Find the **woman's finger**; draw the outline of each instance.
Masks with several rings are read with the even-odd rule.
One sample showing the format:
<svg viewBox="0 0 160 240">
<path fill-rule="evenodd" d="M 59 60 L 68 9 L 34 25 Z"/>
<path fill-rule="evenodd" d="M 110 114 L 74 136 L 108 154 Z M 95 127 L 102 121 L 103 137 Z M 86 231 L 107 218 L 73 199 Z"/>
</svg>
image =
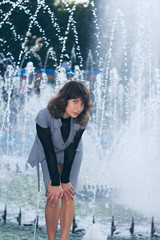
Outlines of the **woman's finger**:
<svg viewBox="0 0 160 240">
<path fill-rule="evenodd" d="M 50 204 L 52 201 L 52 197 L 50 196 L 47 197 L 47 202 Z"/>
<path fill-rule="evenodd" d="M 73 201 L 74 198 L 74 195 L 69 191 L 67 193 Z"/>
<path fill-rule="evenodd" d="M 62 198 L 64 193 L 62 191 L 59 196 L 59 200 L 60 199 Z"/>
<path fill-rule="evenodd" d="M 55 195 L 51 193 L 49 193 L 47 197 L 48 201 L 53 201 L 55 197 Z"/>
<path fill-rule="evenodd" d="M 72 194 L 74 197 L 74 187 L 73 189 L 71 188 L 69 189 L 65 192 Z"/>
<path fill-rule="evenodd" d="M 48 194 L 47 197 L 47 201 L 50 201 L 52 195 L 50 194 Z"/>
<path fill-rule="evenodd" d="M 72 200 L 74 199 L 74 197 L 70 192 L 69 194 Z"/>
<path fill-rule="evenodd" d="M 59 199 L 59 196 L 56 196 L 54 199 L 54 200 L 56 204 Z"/>
<path fill-rule="evenodd" d="M 54 197 L 50 197 L 52 198 L 47 199 L 47 204 L 52 207 L 55 207 L 56 206 L 56 202 Z"/>
</svg>

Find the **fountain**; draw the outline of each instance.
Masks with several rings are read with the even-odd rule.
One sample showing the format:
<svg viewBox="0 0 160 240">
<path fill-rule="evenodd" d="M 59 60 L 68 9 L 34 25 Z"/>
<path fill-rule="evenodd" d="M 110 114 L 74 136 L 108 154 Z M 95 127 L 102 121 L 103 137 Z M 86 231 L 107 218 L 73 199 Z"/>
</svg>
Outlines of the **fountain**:
<svg viewBox="0 0 160 240">
<path fill-rule="evenodd" d="M 36 170 L 31 168 L 26 163 L 30 149 L 34 140 L 35 132 L 34 120 L 37 113 L 40 109 L 46 106 L 49 100 L 61 87 L 67 80 L 67 73 L 62 64 L 64 57 L 68 56 L 66 47 L 70 26 L 74 34 L 75 42 L 72 48 L 69 63 L 75 69 L 71 71 L 73 79 L 83 81 L 90 89 L 94 103 L 90 122 L 84 137 L 84 157 L 79 180 L 79 190 L 76 196 L 76 213 L 70 239 L 104 240 L 112 238 L 127 239 L 141 239 L 160 238 L 159 195 L 159 142 L 159 111 L 160 76 L 158 47 L 159 41 L 159 30 L 156 29 L 159 4 L 157 0 L 127 1 L 122 0 L 105 1 L 103 15 L 110 20 L 106 22 L 99 19 L 99 15 L 92 0 L 88 3 L 92 6 L 92 12 L 95 19 L 97 45 L 95 49 L 96 54 L 99 59 L 97 67 L 99 71 L 94 81 L 90 82 L 86 79 L 90 71 L 93 75 L 94 57 L 89 49 L 86 71 L 83 71 L 83 60 L 78 40 L 78 34 L 74 17 L 75 5 L 71 8 L 67 2 L 63 1 L 69 14 L 68 22 L 64 36 L 54 14 L 44 0 L 38 1 L 34 13 L 27 6 L 29 0 L 13 2 L 3 0 L 0 4 L 2 15 L 0 25 L 0 29 L 8 25 L 16 41 L 22 43 L 17 59 L 13 55 L 6 40 L 0 42 L 1 49 L 8 48 L 7 54 L 0 52 L 0 64 L 6 69 L 0 77 L 0 137 L 1 141 L 0 150 L 1 155 L 0 164 L 0 179 L 1 183 L 0 190 L 0 232 L 3 238 L 7 240 L 20 233 L 30 239 L 36 239 L 36 234 L 43 239 L 47 238 L 44 219 L 44 207 L 45 203 L 44 188 L 41 180 L 41 192 L 37 195 L 37 187 Z M 49 16 L 61 48 L 60 60 L 58 62 L 54 46 L 50 47 L 50 41 L 45 31 L 38 21 L 38 15 L 41 10 Z M 29 19 L 26 35 L 22 36 L 17 32 L 14 23 L 9 19 L 16 10 L 25 12 Z M 55 70 L 56 82 L 49 85 L 46 70 L 50 60 Z M 42 39 L 33 44 L 29 45 L 33 26 L 37 27 L 41 33 Z M 43 45 L 48 49 L 44 62 L 35 50 Z M 34 65 L 35 61 L 41 70 L 41 78 L 37 79 Z M 3 9 L 4 6 L 9 6 L 9 10 L 6 14 Z M 77 57 L 80 65 L 75 64 Z M 101 30 L 104 34 L 101 38 Z M 8 234 L 8 224 L 10 229 Z"/>
</svg>

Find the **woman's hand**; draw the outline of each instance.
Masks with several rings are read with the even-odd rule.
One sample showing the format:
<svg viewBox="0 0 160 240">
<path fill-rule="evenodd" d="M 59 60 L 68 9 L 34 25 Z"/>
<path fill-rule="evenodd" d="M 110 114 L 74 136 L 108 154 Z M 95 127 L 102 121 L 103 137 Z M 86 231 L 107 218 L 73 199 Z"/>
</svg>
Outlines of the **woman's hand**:
<svg viewBox="0 0 160 240">
<path fill-rule="evenodd" d="M 75 193 L 74 192 L 75 190 L 71 183 L 70 182 L 68 183 L 61 183 L 62 188 L 64 191 L 63 195 L 64 197 L 68 202 L 69 204 L 69 197 L 73 200 L 74 199 L 74 195 Z"/>
<path fill-rule="evenodd" d="M 46 197 L 47 195 L 47 204 L 52 207 L 55 207 L 59 199 L 61 199 L 63 196 L 64 191 L 61 186 L 51 186 L 51 180 L 48 185 L 47 192 Z"/>
</svg>

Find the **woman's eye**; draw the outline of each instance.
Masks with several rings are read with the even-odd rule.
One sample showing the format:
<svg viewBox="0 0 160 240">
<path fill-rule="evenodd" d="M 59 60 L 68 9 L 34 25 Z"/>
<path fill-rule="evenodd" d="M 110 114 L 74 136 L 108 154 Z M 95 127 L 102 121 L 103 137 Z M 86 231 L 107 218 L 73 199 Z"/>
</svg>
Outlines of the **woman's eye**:
<svg viewBox="0 0 160 240">
<path fill-rule="evenodd" d="M 73 100 L 73 101 L 76 105 L 79 101 L 77 100 Z M 81 106 L 84 106 L 84 103 L 82 101 Z"/>
</svg>

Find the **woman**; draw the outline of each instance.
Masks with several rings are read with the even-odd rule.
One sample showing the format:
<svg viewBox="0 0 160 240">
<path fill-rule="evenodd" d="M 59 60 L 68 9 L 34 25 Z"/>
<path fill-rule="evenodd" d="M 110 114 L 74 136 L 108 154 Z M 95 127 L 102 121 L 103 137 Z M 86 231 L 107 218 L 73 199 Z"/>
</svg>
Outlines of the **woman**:
<svg viewBox="0 0 160 240">
<path fill-rule="evenodd" d="M 91 107 L 90 94 L 87 88 L 83 83 L 76 81 L 69 81 L 61 89 L 58 94 L 49 101 L 47 108 L 41 110 L 36 117 L 36 123 L 37 135 L 28 160 L 32 167 L 37 166 L 41 163 L 43 177 L 46 189 L 46 194 L 47 198 L 45 210 L 45 214 L 48 236 L 49 240 L 55 240 L 58 222 L 60 216 L 61 234 L 60 240 L 67 240 L 74 215 L 74 193 L 76 188 L 78 176 L 82 158 L 82 147 L 81 138 L 89 118 L 88 113 Z M 38 168 L 38 177 L 39 175 L 39 167 Z M 61 198 L 61 206 L 59 204 Z"/>
</svg>

